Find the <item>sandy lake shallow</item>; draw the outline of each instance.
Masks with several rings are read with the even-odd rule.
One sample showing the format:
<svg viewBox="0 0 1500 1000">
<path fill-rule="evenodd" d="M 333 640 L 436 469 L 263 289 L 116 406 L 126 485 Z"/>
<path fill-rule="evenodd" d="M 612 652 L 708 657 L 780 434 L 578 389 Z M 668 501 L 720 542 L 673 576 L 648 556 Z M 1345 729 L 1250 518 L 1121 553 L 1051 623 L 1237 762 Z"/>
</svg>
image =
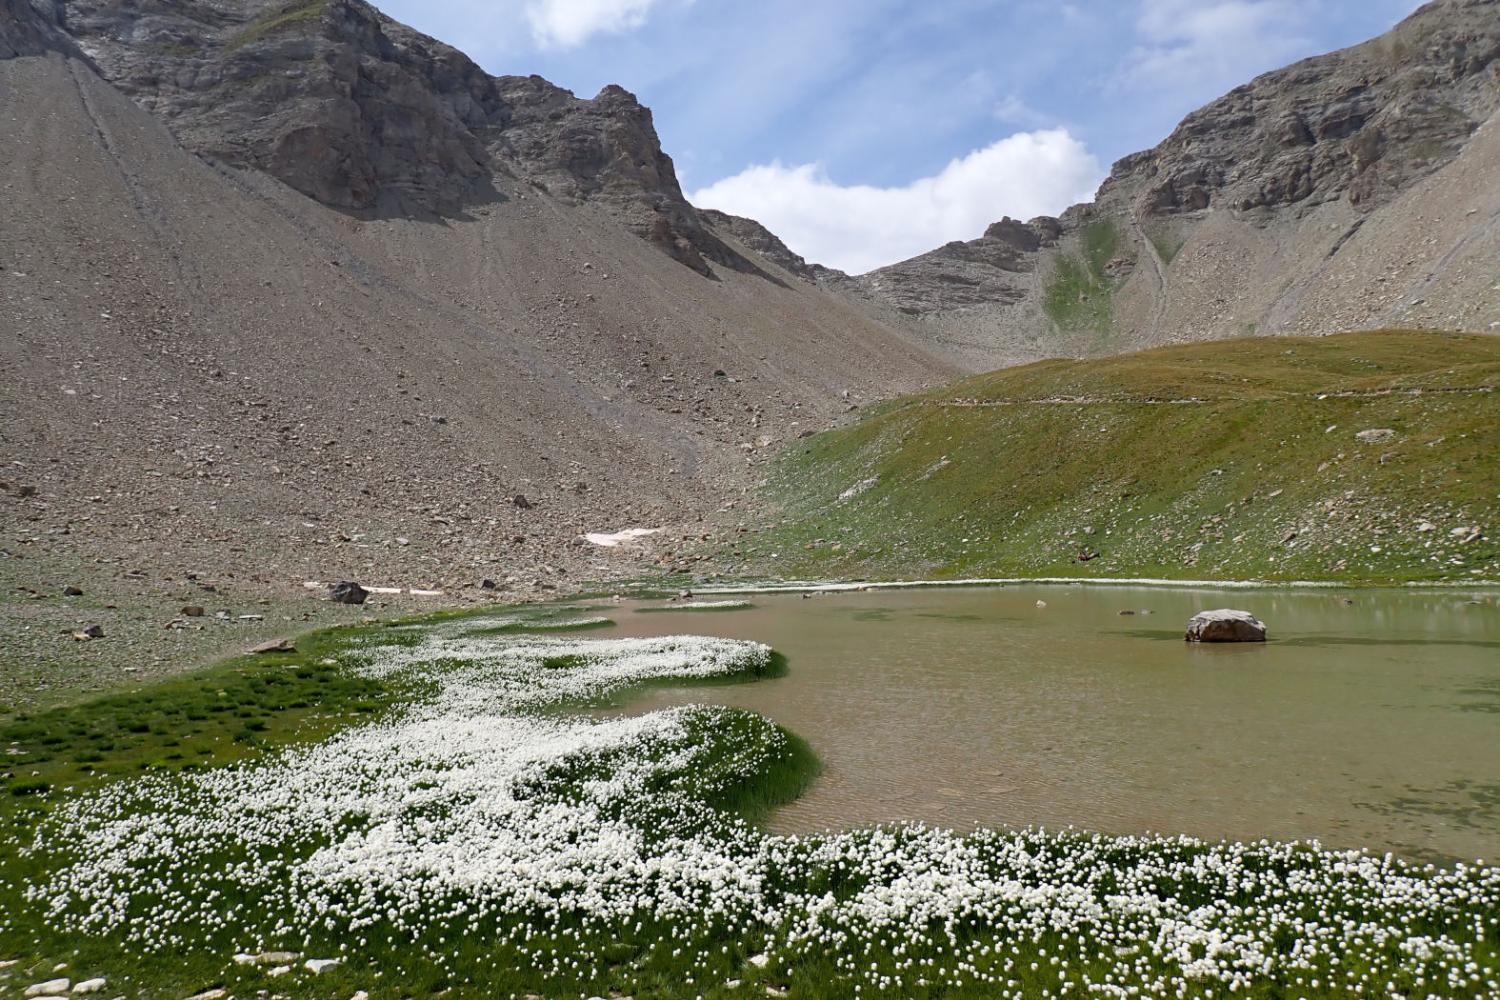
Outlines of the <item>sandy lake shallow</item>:
<svg viewBox="0 0 1500 1000">
<path fill-rule="evenodd" d="M 806 796 L 777 813 L 771 827 L 789 833 L 914 819 L 947 826 L 1074 826 L 1110 833 L 1153 832 L 1239 840 L 1317 838 L 1329 846 L 1387 850 L 1422 859 L 1500 858 L 1500 600 L 1493 594 L 1374 591 L 1216 591 L 1155 588 L 1015 585 L 1002 587 L 751 596 L 752 609 L 644 615 L 630 602 L 610 610 L 619 626 L 589 636 L 693 633 L 760 640 L 787 656 L 788 675 L 752 684 L 654 687 L 627 702 L 629 713 L 693 702 L 728 704 L 764 713 L 809 740 L 826 767 Z M 1273 640 L 1264 646 L 1196 646 L 1182 642 L 1182 625 L 1195 610 L 1242 607 L 1265 619 Z"/>
</svg>

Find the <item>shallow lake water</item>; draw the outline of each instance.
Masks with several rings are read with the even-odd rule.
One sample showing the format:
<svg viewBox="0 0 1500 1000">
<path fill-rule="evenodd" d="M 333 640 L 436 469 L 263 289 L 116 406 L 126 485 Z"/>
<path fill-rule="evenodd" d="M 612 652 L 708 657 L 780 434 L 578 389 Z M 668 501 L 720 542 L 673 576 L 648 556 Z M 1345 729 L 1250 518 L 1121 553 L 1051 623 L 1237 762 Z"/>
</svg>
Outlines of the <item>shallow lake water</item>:
<svg viewBox="0 0 1500 1000">
<path fill-rule="evenodd" d="M 1009 586 L 746 596 L 754 608 L 720 612 L 640 613 L 643 604 L 628 601 L 609 611 L 618 626 L 589 636 L 690 633 L 754 639 L 771 645 L 789 660 L 786 676 L 742 685 L 653 687 L 629 699 L 627 713 L 689 703 L 722 703 L 763 713 L 810 741 L 825 767 L 807 794 L 772 817 L 771 828 L 790 833 L 911 820 L 946 826 L 1068 826 L 1110 833 L 1182 833 L 1213 839 L 1309 839 L 1430 859 L 1500 859 L 1500 598 L 1493 594 L 1307 590 L 1214 590 L 1107 586 Z M 1184 622 L 1199 609 L 1242 607 L 1265 620 L 1272 640 L 1264 645 L 1193 645 L 1182 641 Z"/>
</svg>

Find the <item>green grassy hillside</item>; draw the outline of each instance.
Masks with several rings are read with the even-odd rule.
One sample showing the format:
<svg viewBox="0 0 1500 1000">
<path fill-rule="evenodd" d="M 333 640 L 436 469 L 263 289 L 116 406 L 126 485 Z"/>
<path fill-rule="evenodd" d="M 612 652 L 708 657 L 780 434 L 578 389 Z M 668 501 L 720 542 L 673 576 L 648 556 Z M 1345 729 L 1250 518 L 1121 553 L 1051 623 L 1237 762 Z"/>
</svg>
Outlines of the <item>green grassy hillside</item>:
<svg viewBox="0 0 1500 1000">
<path fill-rule="evenodd" d="M 784 576 L 961 577 L 984 575 L 1140 576 L 1379 581 L 1500 579 L 1500 337 L 1385 330 L 1312 339 L 1257 338 L 1160 349 L 1102 360 L 1044 362 L 991 373 L 884 405 L 851 426 L 798 442 L 781 456 L 768 482 L 770 517 L 736 544 L 743 570 Z"/>
</svg>

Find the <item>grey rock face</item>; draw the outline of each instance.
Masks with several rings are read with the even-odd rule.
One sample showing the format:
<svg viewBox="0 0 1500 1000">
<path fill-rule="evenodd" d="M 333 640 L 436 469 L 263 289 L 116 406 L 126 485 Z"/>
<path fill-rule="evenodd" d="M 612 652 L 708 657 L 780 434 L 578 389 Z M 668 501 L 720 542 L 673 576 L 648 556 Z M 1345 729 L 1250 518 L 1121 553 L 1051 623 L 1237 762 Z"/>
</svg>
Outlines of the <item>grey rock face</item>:
<svg viewBox="0 0 1500 1000">
<path fill-rule="evenodd" d="M 1427 5 L 1390 32 L 1365 44 L 1305 60 L 1262 76 L 1189 115 L 1161 145 L 1117 162 L 1097 201 L 1127 200 L 1143 215 L 1192 212 L 1214 207 L 1239 211 L 1303 209 L 1339 197 L 1368 210 L 1452 159 L 1469 137 L 1500 106 L 1500 5 L 1493 0 L 1442 0 Z"/>
<path fill-rule="evenodd" d="M 989 226 L 979 240 L 951 242 L 929 253 L 861 275 L 858 282 L 867 293 L 907 314 L 921 315 L 992 303 L 1014 303 L 1025 297 L 1031 284 L 1026 277 L 1035 271 L 1041 251 L 1056 245 L 1065 229 L 1063 221 L 1043 216 L 1025 223 L 1007 217 Z"/>
<path fill-rule="evenodd" d="M 1190 642 L 1266 642 L 1266 626 L 1250 612 L 1230 609 L 1220 609 L 1200 612 L 1191 618 L 1187 625 L 1185 639 Z"/>
<path fill-rule="evenodd" d="M 497 197 L 496 180 L 519 177 L 564 202 L 596 201 L 615 211 L 630 229 L 685 264 L 708 275 L 711 262 L 749 272 L 758 268 L 707 230 L 682 195 L 671 160 L 661 149 L 650 114 L 628 91 L 612 86 L 586 101 L 538 77 L 492 77 L 461 53 L 388 18 L 361 0 L 191 0 L 182 4 L 151 0 L 125 6 L 108 0 L 59 0 L 62 25 L 111 82 L 164 120 L 184 145 L 203 156 L 263 171 L 325 205 L 363 215 L 452 215 Z"/>
<path fill-rule="evenodd" d="M 58 50 L 72 51 L 72 46 L 58 26 L 60 14 L 52 0 L 0 0 L 0 60 Z"/>
</svg>

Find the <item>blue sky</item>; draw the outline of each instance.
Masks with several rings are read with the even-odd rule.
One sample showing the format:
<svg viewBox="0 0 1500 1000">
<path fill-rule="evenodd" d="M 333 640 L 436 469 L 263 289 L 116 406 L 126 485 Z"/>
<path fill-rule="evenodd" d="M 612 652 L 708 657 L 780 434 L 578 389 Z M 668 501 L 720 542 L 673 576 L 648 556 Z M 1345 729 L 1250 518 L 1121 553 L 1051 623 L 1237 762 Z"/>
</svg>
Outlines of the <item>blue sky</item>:
<svg viewBox="0 0 1500 1000">
<path fill-rule="evenodd" d="M 1114 158 L 1161 141 L 1184 114 L 1260 72 L 1379 34 L 1417 6 L 1409 0 L 749 0 L 375 0 L 389 14 L 462 49 L 492 73 L 537 73 L 585 97 L 618 82 L 652 108 L 664 146 L 676 162 L 683 187 L 696 202 L 757 217 L 811 259 L 856 271 L 888 263 L 952 239 L 971 238 L 1000 215 L 1052 214 L 1088 196 Z"/>
</svg>

